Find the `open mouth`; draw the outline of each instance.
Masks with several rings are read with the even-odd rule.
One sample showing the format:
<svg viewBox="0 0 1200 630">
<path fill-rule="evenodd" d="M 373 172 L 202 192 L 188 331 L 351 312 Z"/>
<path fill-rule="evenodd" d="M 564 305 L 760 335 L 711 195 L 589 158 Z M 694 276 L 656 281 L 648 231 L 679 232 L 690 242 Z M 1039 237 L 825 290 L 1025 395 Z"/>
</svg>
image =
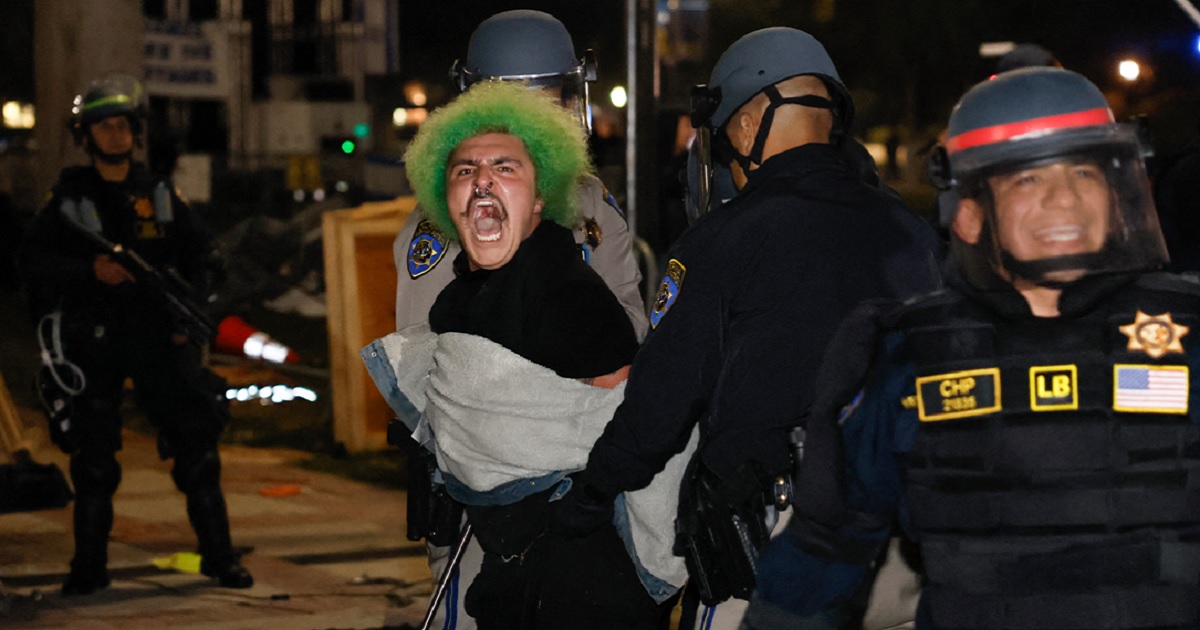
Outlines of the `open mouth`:
<svg viewBox="0 0 1200 630">
<path fill-rule="evenodd" d="M 490 197 L 480 199 L 474 199 L 470 202 L 466 213 L 469 217 L 473 234 L 476 240 L 482 242 L 493 242 L 499 240 L 503 229 L 503 224 L 507 217 L 507 212 L 499 201 Z"/>
</svg>

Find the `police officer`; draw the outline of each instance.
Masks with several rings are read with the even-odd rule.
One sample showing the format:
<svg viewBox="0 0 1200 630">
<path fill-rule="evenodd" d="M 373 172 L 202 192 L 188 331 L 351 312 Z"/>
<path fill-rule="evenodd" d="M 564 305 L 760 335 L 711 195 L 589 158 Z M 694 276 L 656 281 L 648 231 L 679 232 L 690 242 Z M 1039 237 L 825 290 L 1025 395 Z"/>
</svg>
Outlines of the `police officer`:
<svg viewBox="0 0 1200 630">
<path fill-rule="evenodd" d="M 745 620 L 750 628 L 836 628 L 895 512 L 920 548 L 927 576 L 917 628 L 1195 628 L 1200 626 L 1200 509 L 1196 481 L 1200 466 L 1200 424 L 1190 373 L 1200 359 L 1191 331 L 1200 323 L 1200 286 L 1194 280 L 1156 272 L 1167 261 L 1136 134 L 1128 125 L 1116 124 L 1100 90 L 1077 73 L 1055 68 L 1029 68 L 1005 73 L 968 91 L 950 116 L 947 150 L 951 177 L 962 199 L 954 219 L 949 289 L 894 308 L 876 304 L 855 313 L 831 344 L 812 418 L 791 535 L 779 536 L 759 560 L 759 588 Z M 839 409 L 862 388 L 861 399 L 839 426 Z"/>
<path fill-rule="evenodd" d="M 691 485 L 709 488 L 707 508 L 739 523 L 715 559 L 688 562 L 694 580 L 719 579 L 729 585 L 725 592 L 705 595 L 711 604 L 730 595 L 748 596 L 753 571 L 732 575 L 738 567 L 753 566 L 754 547 L 739 559 L 733 547 L 753 533 L 753 543 L 765 543 L 766 493 L 789 468 L 788 434 L 810 404 L 818 358 L 838 322 L 858 302 L 869 297 L 906 295 L 936 288 L 938 240 L 930 227 L 892 198 L 863 183 L 836 145 L 851 123 L 853 107 L 849 95 L 824 47 L 810 35 L 796 29 L 777 27 L 756 31 L 738 40 L 719 59 L 693 119 L 709 129 L 721 163 L 728 165 L 738 192 L 735 198 L 705 216 L 674 246 L 650 316 L 652 330 L 633 364 L 623 403 L 593 448 L 584 477 L 584 491 L 569 493 L 559 515 L 566 527 L 584 531 L 607 519 L 614 494 L 645 486 L 671 456 L 683 450 L 694 427 L 701 429 Z M 709 522 L 684 538 L 710 539 Z M 687 523 L 696 512 L 681 505 L 680 523 Z"/>
<path fill-rule="evenodd" d="M 588 52 L 582 59 L 577 56 L 570 35 L 560 21 L 546 13 L 530 10 L 515 10 L 498 13 L 481 22 L 471 36 L 465 62 L 454 62 L 450 75 L 458 91 L 466 91 L 473 84 L 489 81 L 515 81 L 552 94 L 589 132 L 588 83 L 595 80 L 595 66 Z M 595 176 L 587 175 L 577 191 L 582 221 L 572 232 L 582 257 L 602 278 L 621 303 L 640 343 L 647 329 L 645 307 L 639 287 L 642 278 L 633 254 L 633 237 L 615 200 Z M 451 263 L 461 250 L 460 245 L 434 226 L 419 207 L 407 219 L 393 245 L 398 277 L 396 296 L 396 330 L 426 322 L 437 295 L 455 278 Z M 460 584 L 471 584 L 484 556 L 474 540 L 468 545 L 434 627 L 469 630 L 475 627 L 474 620 L 461 609 Z M 435 577 L 444 571 L 451 546 L 429 544 L 430 565 Z M 434 513 L 454 515 L 457 510 L 434 508 Z"/>
<path fill-rule="evenodd" d="M 71 454 L 70 471 L 75 491 L 74 526 L 75 552 L 62 594 L 83 595 L 108 587 L 107 544 L 113 521 L 112 497 L 122 477 L 115 453 L 122 447 L 120 411 L 125 378 L 133 378 L 138 400 L 159 433 L 159 455 L 174 458 L 172 478 L 186 496 L 188 517 L 198 537 L 202 574 L 216 578 L 222 587 L 247 588 L 254 582 L 232 549 L 225 502 L 219 484 L 218 436 L 229 418 L 222 380 L 199 364 L 199 357 L 148 283 L 136 281 L 130 269 L 100 250 L 88 232 L 135 253 L 162 272 L 172 268 L 195 283 L 200 280 L 211 257 L 210 236 L 168 183 L 132 159 L 143 127 L 140 84 L 127 75 L 111 75 L 93 83 L 74 103 L 72 126 L 75 137 L 92 160 L 90 165 L 63 169 L 48 204 L 31 222 L 21 251 L 21 268 L 35 315 L 54 314 L 49 320 L 66 358 L 83 374 L 68 424 L 51 427 L 57 446 Z"/>
<path fill-rule="evenodd" d="M 513 10 L 495 14 L 479 24 L 470 39 L 466 62 L 456 61 L 451 69 L 452 79 L 460 92 L 481 81 L 516 81 L 553 94 L 590 133 L 590 119 L 587 84 L 595 79 L 595 64 L 589 52 L 581 59 L 575 55 L 573 41 L 561 22 L 549 14 L 531 10 Z M 633 237 L 615 200 L 595 176 L 588 176 L 578 190 L 584 218 L 573 234 L 585 260 L 599 273 L 624 307 L 640 341 L 646 333 L 646 309 L 638 287 L 642 278 L 633 254 Z M 394 242 L 394 256 L 399 273 L 396 300 L 397 330 L 425 321 L 436 296 L 454 277 L 449 264 L 440 264 L 455 257 L 460 247 L 429 223 L 419 208 L 410 215 Z"/>
</svg>

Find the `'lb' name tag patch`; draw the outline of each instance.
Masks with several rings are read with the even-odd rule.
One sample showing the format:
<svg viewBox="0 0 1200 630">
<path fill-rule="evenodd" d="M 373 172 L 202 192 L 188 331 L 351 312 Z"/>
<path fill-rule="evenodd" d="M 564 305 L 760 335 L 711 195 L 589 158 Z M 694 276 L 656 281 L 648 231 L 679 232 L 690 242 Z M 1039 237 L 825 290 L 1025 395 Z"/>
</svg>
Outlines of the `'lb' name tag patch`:
<svg viewBox="0 0 1200 630">
<path fill-rule="evenodd" d="M 962 418 L 990 414 L 1001 410 L 1000 368 L 984 368 L 916 378 L 918 418 L 924 422 Z"/>
<path fill-rule="evenodd" d="M 1117 364 L 1114 367 L 1114 397 L 1113 410 L 1123 412 L 1138 412 L 1184 414 L 1188 414 L 1189 374 L 1189 366 L 1177 365 L 1139 365 Z"/>
<path fill-rule="evenodd" d="M 1078 409 L 1077 367 L 1073 365 L 1057 365 L 1053 366 L 1037 366 L 1029 368 L 1030 386 L 1030 403 L 1032 411 L 1057 411 Z"/>
</svg>

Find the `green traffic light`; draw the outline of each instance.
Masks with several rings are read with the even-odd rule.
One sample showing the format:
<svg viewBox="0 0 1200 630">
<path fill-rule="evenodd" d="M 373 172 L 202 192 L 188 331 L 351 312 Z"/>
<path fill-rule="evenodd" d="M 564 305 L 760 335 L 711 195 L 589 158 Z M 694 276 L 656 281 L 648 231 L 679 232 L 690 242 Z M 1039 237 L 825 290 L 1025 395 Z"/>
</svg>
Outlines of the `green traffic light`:
<svg viewBox="0 0 1200 630">
<path fill-rule="evenodd" d="M 343 153 L 348 155 L 352 154 L 355 150 L 356 146 L 353 140 L 346 139 L 341 145 L 341 149 Z"/>
</svg>

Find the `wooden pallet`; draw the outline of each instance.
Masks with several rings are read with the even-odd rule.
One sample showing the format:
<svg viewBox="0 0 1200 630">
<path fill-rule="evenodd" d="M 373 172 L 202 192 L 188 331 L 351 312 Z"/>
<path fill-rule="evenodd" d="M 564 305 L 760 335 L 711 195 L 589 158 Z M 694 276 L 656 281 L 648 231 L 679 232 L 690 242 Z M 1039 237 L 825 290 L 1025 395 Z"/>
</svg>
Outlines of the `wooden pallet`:
<svg viewBox="0 0 1200 630">
<path fill-rule="evenodd" d="M 395 331 L 395 293 L 397 274 L 392 252 L 392 242 L 415 205 L 414 197 L 401 197 L 388 202 L 366 204 L 356 208 L 326 212 L 322 218 L 334 436 L 351 453 L 386 449 L 386 427 L 393 414 L 367 373 L 358 351 L 375 339 Z"/>
<path fill-rule="evenodd" d="M 0 375 L 0 452 L 7 453 L 12 453 L 23 448 L 30 448 L 24 439 L 24 425 L 9 392 L 2 375 Z"/>
</svg>

